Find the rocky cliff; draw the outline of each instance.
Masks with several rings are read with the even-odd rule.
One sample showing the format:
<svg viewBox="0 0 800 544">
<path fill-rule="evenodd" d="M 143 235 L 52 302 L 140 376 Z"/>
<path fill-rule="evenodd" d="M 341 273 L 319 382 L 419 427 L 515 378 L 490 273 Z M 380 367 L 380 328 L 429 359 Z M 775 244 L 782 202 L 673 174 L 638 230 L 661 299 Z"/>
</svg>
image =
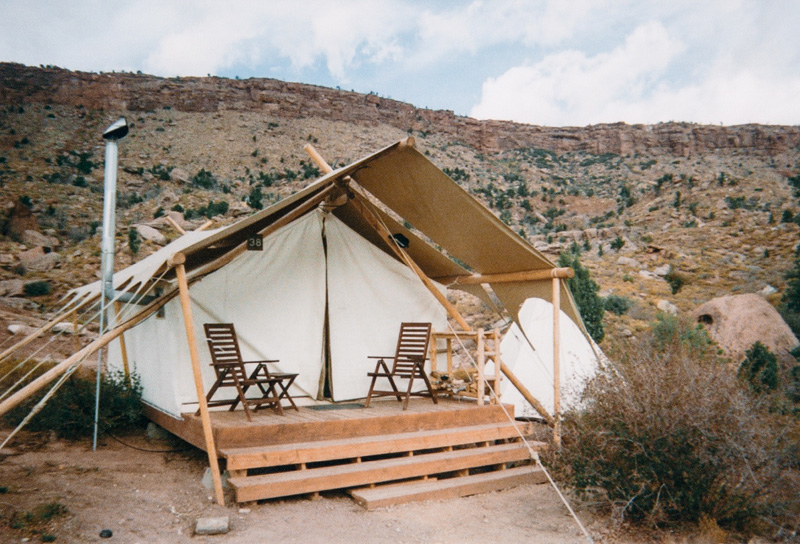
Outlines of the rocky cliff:
<svg viewBox="0 0 800 544">
<path fill-rule="evenodd" d="M 419 109 L 409 104 L 377 96 L 269 79 L 234 80 L 215 77 L 164 78 L 132 73 L 95 73 L 75 72 L 57 68 L 38 68 L 10 63 L 0 63 L 0 104 L 12 105 L 36 102 L 120 111 L 151 111 L 167 106 L 182 112 L 204 112 L 235 111 L 264 112 L 274 117 L 291 118 L 309 117 L 369 125 L 385 124 L 402 130 L 434 131 L 453 141 L 460 141 L 481 152 L 495 152 L 530 147 L 547 149 L 559 153 L 579 151 L 595 154 L 612 153 L 622 155 L 656 151 L 684 157 L 713 153 L 738 151 L 746 153 L 775 155 L 800 146 L 800 127 L 751 125 L 725 127 L 682 123 L 662 123 L 655 125 L 604 124 L 585 127 L 546 127 L 491 120 L 483 121 L 457 116 L 451 111 Z"/>
</svg>

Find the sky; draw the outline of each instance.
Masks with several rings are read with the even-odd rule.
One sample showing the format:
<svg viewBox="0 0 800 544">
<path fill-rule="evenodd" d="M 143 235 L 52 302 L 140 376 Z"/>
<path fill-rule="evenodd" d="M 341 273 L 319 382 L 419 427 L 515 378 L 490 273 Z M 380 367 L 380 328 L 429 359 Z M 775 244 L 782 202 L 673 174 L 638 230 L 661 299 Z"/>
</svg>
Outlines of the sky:
<svg viewBox="0 0 800 544">
<path fill-rule="evenodd" d="M 549 126 L 579 126 L 618 122 L 653 124 L 668 121 L 731 125 L 749 123 L 799 125 L 800 117 L 800 1 L 792 0 L 475 0 L 471 1 L 373 0 L 230 0 L 226 1 L 182 0 L 1 0 L 0 5 L 0 60 L 36 66 L 49 65 L 89 72 L 136 71 L 166 77 L 211 75 L 230 78 L 264 77 L 376 94 L 425 108 L 455 111 L 457 115 Z"/>
</svg>

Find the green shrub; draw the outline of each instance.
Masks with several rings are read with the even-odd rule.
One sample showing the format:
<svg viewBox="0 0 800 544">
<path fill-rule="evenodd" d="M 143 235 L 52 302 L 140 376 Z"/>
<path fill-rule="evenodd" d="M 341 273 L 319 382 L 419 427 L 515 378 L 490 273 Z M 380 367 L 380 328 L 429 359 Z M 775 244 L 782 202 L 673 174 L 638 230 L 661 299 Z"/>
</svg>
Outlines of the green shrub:
<svg viewBox="0 0 800 544">
<path fill-rule="evenodd" d="M 74 439 L 91 436 L 93 432 L 96 382 L 93 376 L 83 377 L 75 375 L 65 382 L 39 413 L 34 416 L 27 426 L 28 431 L 55 431 L 61 438 Z M 99 425 L 104 430 L 111 431 L 124 430 L 140 425 L 143 420 L 141 398 L 141 386 L 137 376 L 133 375 L 127 381 L 121 372 L 111 372 L 101 376 Z M 44 393 L 33 397 L 8 413 L 5 418 L 9 424 L 16 425 L 28 414 L 33 406 L 40 400 Z"/>
<path fill-rule="evenodd" d="M 620 315 L 624 314 L 632 307 L 633 303 L 630 299 L 618 295 L 612 294 L 605 298 L 603 302 L 605 310 Z"/>
<path fill-rule="evenodd" d="M 796 453 L 789 440 L 782 441 L 773 420 L 754 403 L 729 366 L 715 359 L 713 352 L 699 353 L 685 339 L 697 336 L 687 324 L 677 324 L 670 344 L 664 345 L 654 336 L 607 351 L 616 362 L 615 367 L 601 371 L 587 388 L 582 409 L 566 413 L 563 422 L 563 451 L 550 454 L 552 465 L 566 483 L 579 494 L 599 501 L 624 520 L 664 526 L 709 519 L 730 530 L 763 530 L 765 519 L 774 535 L 775 526 L 795 520 L 798 488 L 797 471 L 789 468 Z"/>
<path fill-rule="evenodd" d="M 128 238 L 129 248 L 131 252 L 134 257 L 138 252 L 141 245 L 141 239 L 138 230 L 135 228 L 130 228 L 128 232 Z"/>
<path fill-rule="evenodd" d="M 23 288 L 25 296 L 42 296 L 50 294 L 51 289 L 49 281 L 36 281 L 34 282 L 26 283 Z"/>
<path fill-rule="evenodd" d="M 218 184 L 217 180 L 211 172 L 201 169 L 198 173 L 193 176 L 191 180 L 194 185 L 201 188 L 206 189 L 210 189 L 214 188 Z"/>
<path fill-rule="evenodd" d="M 739 374 L 750 386 L 756 393 L 775 390 L 778 386 L 778 368 L 776 356 L 765 346 L 760 341 L 756 341 L 745 353 L 745 358 L 739 368 Z"/>
<path fill-rule="evenodd" d="M 259 186 L 254 186 L 251 190 L 246 200 L 249 205 L 254 209 L 258 209 L 259 210 L 263 208 L 263 204 L 262 200 L 264 196 Z"/>
<path fill-rule="evenodd" d="M 692 326 L 673 315 L 665 313 L 660 313 L 656 316 L 656 320 L 651 326 L 654 344 L 659 349 L 664 350 L 676 345 L 692 350 L 701 356 L 711 353 L 712 341 L 703 326 L 699 324 Z"/>
<path fill-rule="evenodd" d="M 558 260 L 558 267 L 571 267 L 575 273 L 574 277 L 567 280 L 567 284 L 574 298 L 587 331 L 596 342 L 601 342 L 605 335 L 602 320 L 605 309 L 602 300 L 598 295 L 599 287 L 595 281 L 591 279 L 589 271 L 582 266 L 578 256 L 562 253 Z"/>
<path fill-rule="evenodd" d="M 610 247 L 616 251 L 619 251 L 625 245 L 625 241 L 619 236 L 617 236 L 616 239 L 611 242 Z"/>
<path fill-rule="evenodd" d="M 677 294 L 685 283 L 685 277 L 677 272 L 671 268 L 669 272 L 664 276 L 664 278 L 670 286 L 672 294 Z"/>
</svg>

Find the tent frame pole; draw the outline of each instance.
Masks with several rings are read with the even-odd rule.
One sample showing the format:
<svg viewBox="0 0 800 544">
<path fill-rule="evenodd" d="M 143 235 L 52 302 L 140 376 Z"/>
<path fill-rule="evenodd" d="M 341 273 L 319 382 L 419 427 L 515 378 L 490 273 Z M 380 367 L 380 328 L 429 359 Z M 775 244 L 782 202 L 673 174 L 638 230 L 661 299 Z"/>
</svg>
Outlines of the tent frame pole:
<svg viewBox="0 0 800 544">
<path fill-rule="evenodd" d="M 193 374 L 199 405 L 203 431 L 217 503 L 221 506 L 225 506 L 220 470 L 206 398 L 203 384 L 191 307 L 188 285 L 184 263 L 184 259 L 173 256 L 171 260 L 175 267 L 180 299 L 186 332 Z"/>
<path fill-rule="evenodd" d="M 561 283 L 559 277 L 553 277 L 552 282 L 553 323 L 553 361 L 554 383 L 554 422 L 553 431 L 554 445 L 559 450 L 561 446 L 561 410 L 560 387 L 560 299 Z"/>
</svg>

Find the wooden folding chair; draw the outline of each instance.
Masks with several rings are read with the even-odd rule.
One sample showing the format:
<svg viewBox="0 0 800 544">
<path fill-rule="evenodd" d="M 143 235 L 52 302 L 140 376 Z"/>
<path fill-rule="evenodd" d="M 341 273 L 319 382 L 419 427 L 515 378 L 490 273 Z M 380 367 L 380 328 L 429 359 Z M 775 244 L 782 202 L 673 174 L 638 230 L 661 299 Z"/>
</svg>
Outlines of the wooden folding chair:
<svg viewBox="0 0 800 544">
<path fill-rule="evenodd" d="M 395 356 L 370 356 L 371 359 L 379 359 L 374 372 L 367 373 L 372 379 L 370 388 L 364 406 L 369 407 L 370 401 L 373 396 L 395 396 L 399 402 L 403 402 L 403 410 L 407 409 L 410 396 L 430 396 L 434 403 L 438 403 L 430 381 L 424 370 L 431 330 L 431 323 L 402 323 L 400 330 Z M 387 378 L 392 390 L 374 390 L 377 378 Z M 415 379 L 422 379 L 428 391 L 412 392 Z M 405 391 L 400 391 L 395 381 L 399 379 L 408 379 L 408 385 Z M 393 364 L 391 370 L 385 361 L 393 358 Z"/>
<path fill-rule="evenodd" d="M 282 399 L 288 399 L 293 407 L 298 408 L 287 391 L 298 374 L 270 373 L 267 364 L 279 362 L 277 360 L 243 361 L 233 323 L 212 324 L 203 324 L 216 376 L 216 380 L 206 396 L 209 407 L 229 405 L 232 412 L 241 401 L 248 420 L 252 420 L 250 407 L 257 409 L 266 406 L 271 406 L 283 416 Z M 212 400 L 219 388 L 232 387 L 237 390 L 237 398 Z M 245 397 L 248 389 L 254 385 L 261 391 L 261 396 L 252 398 Z M 245 364 L 256 364 L 255 369 L 248 375 L 246 371 Z"/>
</svg>

